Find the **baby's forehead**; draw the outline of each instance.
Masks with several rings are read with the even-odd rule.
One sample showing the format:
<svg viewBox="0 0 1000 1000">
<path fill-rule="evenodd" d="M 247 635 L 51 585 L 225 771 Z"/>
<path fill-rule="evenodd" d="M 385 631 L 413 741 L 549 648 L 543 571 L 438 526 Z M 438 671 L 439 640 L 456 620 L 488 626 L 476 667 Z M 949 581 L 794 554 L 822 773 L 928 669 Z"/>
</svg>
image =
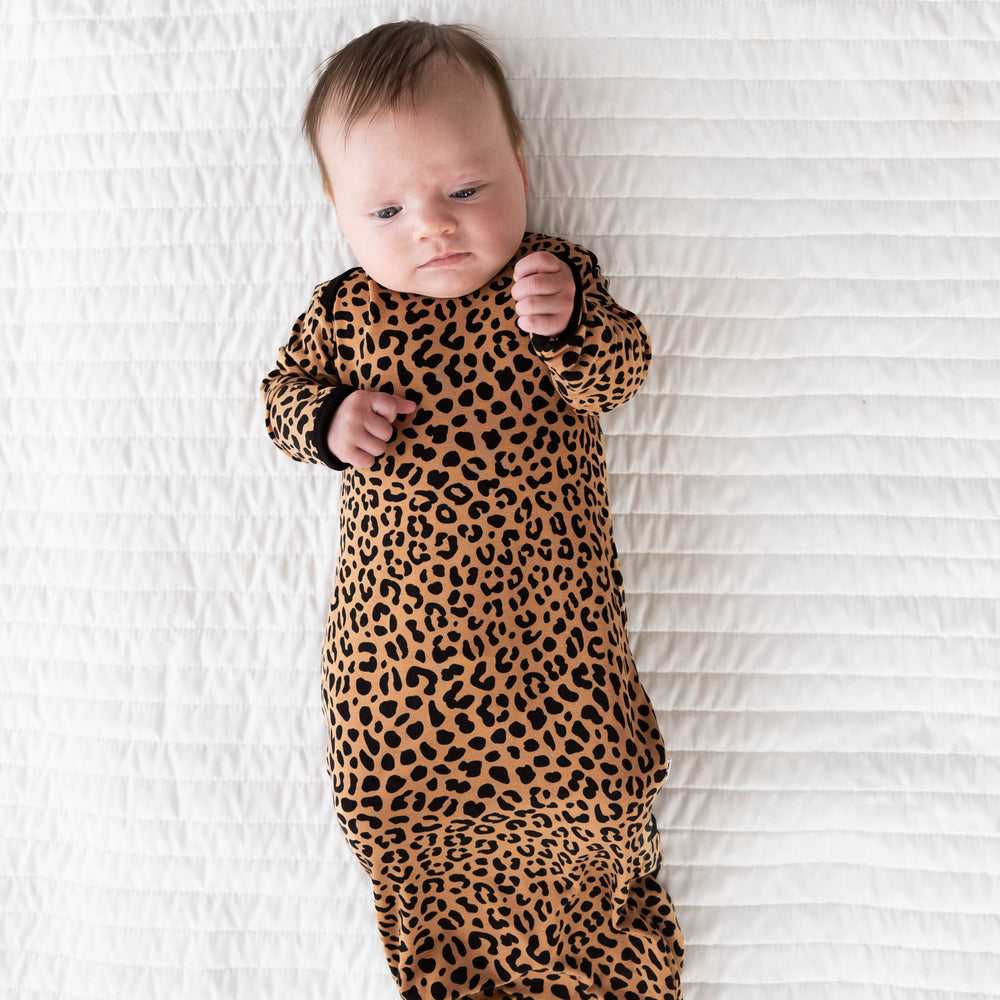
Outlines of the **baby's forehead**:
<svg viewBox="0 0 1000 1000">
<path fill-rule="evenodd" d="M 408 89 L 396 94 L 376 96 L 366 101 L 357 101 L 354 94 L 330 95 L 324 107 L 319 120 L 320 130 L 338 138 L 345 144 L 349 136 L 356 130 L 388 116 L 399 114 L 409 115 L 429 111 L 436 97 L 444 90 L 457 87 L 471 100 L 481 97 L 496 101 L 497 107 L 501 107 L 500 96 L 487 76 L 475 67 L 456 61 L 449 61 L 425 70 Z"/>
</svg>

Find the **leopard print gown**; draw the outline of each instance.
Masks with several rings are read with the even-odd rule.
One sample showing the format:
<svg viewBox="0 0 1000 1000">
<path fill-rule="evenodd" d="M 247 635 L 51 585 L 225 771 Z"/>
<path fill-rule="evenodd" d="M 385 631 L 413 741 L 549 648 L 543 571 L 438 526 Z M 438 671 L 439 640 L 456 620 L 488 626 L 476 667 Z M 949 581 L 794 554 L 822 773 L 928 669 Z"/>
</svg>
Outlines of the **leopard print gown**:
<svg viewBox="0 0 1000 1000">
<path fill-rule="evenodd" d="M 613 302 L 594 257 L 585 248 L 528 233 L 513 261 L 483 289 L 457 300 L 387 292 L 357 268 L 319 287 L 263 385 L 270 436 L 292 458 L 344 468 L 325 446 L 334 407 L 356 386 L 414 399 L 417 413 L 399 418 L 392 441 L 370 470 L 345 468 L 342 483 L 339 562 L 326 640 L 323 703 L 329 725 L 328 766 L 339 823 L 354 853 L 372 880 L 381 935 L 393 974 L 404 1000 L 453 1000 L 476 997 L 617 1000 L 679 998 L 682 940 L 670 899 L 656 880 L 662 850 L 650 807 L 665 777 L 664 743 L 629 650 L 619 562 L 612 535 L 600 414 L 631 398 L 646 377 L 650 345 L 639 320 Z M 573 320 L 560 338 L 528 337 L 516 327 L 511 289 L 513 262 L 533 250 L 548 250 L 570 263 L 578 286 Z"/>
</svg>

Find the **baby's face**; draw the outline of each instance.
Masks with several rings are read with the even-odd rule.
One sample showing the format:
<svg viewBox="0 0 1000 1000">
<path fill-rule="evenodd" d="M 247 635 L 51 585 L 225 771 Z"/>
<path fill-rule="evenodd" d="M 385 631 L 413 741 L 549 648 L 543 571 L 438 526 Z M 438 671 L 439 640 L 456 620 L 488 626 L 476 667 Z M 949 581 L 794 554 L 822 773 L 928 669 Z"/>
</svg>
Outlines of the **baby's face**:
<svg viewBox="0 0 1000 1000">
<path fill-rule="evenodd" d="M 498 100 L 490 87 L 460 68 L 444 67 L 429 93 L 421 97 L 415 109 L 407 107 L 357 123 L 344 138 L 336 120 L 324 122 L 318 140 L 332 189 L 326 193 L 334 201 L 340 226 L 361 267 L 378 283 L 392 290 L 434 297 L 459 297 L 482 287 L 505 266 L 517 250 L 525 231 L 528 185 L 522 149 L 513 149 Z"/>
</svg>

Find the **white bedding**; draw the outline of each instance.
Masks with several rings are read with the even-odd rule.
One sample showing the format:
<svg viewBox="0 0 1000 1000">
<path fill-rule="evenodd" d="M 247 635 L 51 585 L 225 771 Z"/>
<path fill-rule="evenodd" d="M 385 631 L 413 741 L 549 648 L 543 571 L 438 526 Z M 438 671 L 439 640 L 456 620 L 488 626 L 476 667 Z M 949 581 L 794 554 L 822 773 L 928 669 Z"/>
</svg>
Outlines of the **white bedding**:
<svg viewBox="0 0 1000 1000">
<path fill-rule="evenodd" d="M 0 997 L 388 1000 L 395 995 L 375 932 L 369 889 L 336 828 L 324 769 L 319 657 L 336 545 L 337 474 L 288 462 L 265 437 L 257 386 L 313 286 L 351 263 L 296 127 L 314 67 L 335 47 L 379 21 L 414 16 L 480 24 L 504 57 L 524 119 L 533 192 L 528 222 L 594 248 L 620 301 L 644 315 L 657 358 L 642 394 L 605 421 L 634 652 L 670 747 L 672 774 L 658 802 L 669 886 L 687 938 L 687 1000 L 982 1000 L 1000 995 L 1000 10 L 998 2 L 577 0 L 412 2 L 41 1 L 2 4 L 3 269 L 0 452 L 3 468 L 0 718 Z"/>
</svg>

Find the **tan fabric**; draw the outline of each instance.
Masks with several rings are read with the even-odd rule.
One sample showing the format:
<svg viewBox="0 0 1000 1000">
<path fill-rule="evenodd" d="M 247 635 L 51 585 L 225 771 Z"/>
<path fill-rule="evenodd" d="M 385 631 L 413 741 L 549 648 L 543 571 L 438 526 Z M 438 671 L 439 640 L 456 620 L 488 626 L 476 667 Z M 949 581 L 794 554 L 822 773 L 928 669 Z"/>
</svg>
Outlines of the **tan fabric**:
<svg viewBox="0 0 1000 1000">
<path fill-rule="evenodd" d="M 543 248 L 564 257 L 578 276 L 577 323 L 554 342 L 528 337 L 517 328 L 509 291 L 513 262 L 483 290 L 458 300 L 435 300 L 388 292 L 357 269 L 319 287 L 263 386 L 271 438 L 295 459 L 331 463 L 324 441 L 330 406 L 350 386 L 395 393 L 417 402 L 417 413 L 400 418 L 386 452 L 370 470 L 348 469 L 343 475 L 339 564 L 327 635 L 323 697 L 330 733 L 328 760 L 338 819 L 353 851 L 372 879 L 381 933 L 393 974 L 406 999 L 473 997 L 503 986 L 503 997 L 678 998 L 682 942 L 669 897 L 655 880 L 662 849 L 649 808 L 665 777 L 665 746 L 629 650 L 621 578 L 609 512 L 603 439 L 597 416 L 632 397 L 647 375 L 650 343 L 639 320 L 612 301 L 593 255 L 564 241 L 528 234 L 517 256 Z"/>
</svg>

